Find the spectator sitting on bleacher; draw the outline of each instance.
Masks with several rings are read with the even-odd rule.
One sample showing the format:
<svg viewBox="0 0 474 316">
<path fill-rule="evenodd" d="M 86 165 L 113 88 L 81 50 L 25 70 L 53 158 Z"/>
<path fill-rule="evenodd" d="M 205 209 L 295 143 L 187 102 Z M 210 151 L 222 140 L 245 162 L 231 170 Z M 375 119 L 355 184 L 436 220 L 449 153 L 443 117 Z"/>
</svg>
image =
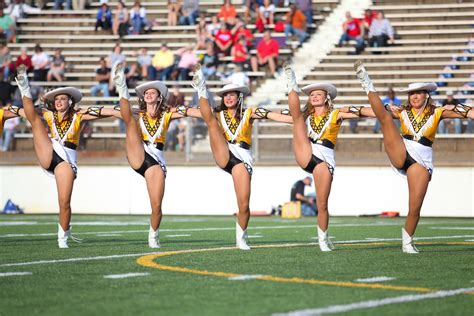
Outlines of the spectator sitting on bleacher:
<svg viewBox="0 0 474 316">
<path fill-rule="evenodd" d="M 383 99 L 382 98 L 382 103 L 385 105 L 392 106 L 401 107 L 402 103 L 400 99 L 395 95 L 395 92 L 392 87 L 389 87 L 387 92 L 387 96 Z M 374 134 L 375 133 L 379 133 L 380 129 L 380 122 L 377 118 L 373 129 Z M 395 125 L 399 128 L 400 126 L 400 121 L 398 120 L 394 120 Z M 352 120 L 349 122 L 355 121 L 357 120 Z"/>
<path fill-rule="evenodd" d="M 122 48 L 120 44 L 121 43 L 116 43 L 112 51 L 108 56 L 106 60 L 107 62 L 107 67 L 112 68 L 112 66 L 118 62 L 121 62 L 125 60 L 127 58 L 126 57 L 122 52 Z"/>
<path fill-rule="evenodd" d="M 212 40 L 208 34 L 208 30 L 207 26 L 208 26 L 205 15 L 201 13 L 199 20 L 199 22 L 196 27 L 196 34 L 197 48 L 199 49 L 203 49 L 206 47 L 206 43 L 208 40 Z"/>
<path fill-rule="evenodd" d="M 365 34 L 368 34 L 369 31 L 372 23 L 374 19 L 375 19 L 377 15 L 377 11 L 369 9 L 366 9 L 362 20 L 363 26 L 364 26 Z"/>
<path fill-rule="evenodd" d="M 376 16 L 376 17 L 372 22 L 369 32 L 368 36 L 369 38 L 368 42 L 370 47 L 384 47 L 388 46 L 388 43 L 393 44 L 394 42 L 394 31 L 388 19 L 384 18 L 384 13 L 379 11 Z"/>
<path fill-rule="evenodd" d="M 196 55 L 196 46 L 187 46 L 189 47 L 184 47 L 175 52 L 175 53 L 181 57 L 178 64 L 178 69 L 179 73 L 178 80 L 182 81 L 191 79 L 190 78 L 189 73 L 195 66 L 198 62 L 198 59 Z"/>
<path fill-rule="evenodd" d="M 145 7 L 141 6 L 140 0 L 139 2 L 138 0 L 134 2 L 134 5 L 130 11 L 130 18 L 132 26 L 132 34 L 137 35 L 143 33 L 143 32 L 148 25 L 148 22 L 146 16 L 146 11 Z"/>
<path fill-rule="evenodd" d="M 208 36 L 212 39 L 214 39 L 215 36 L 221 27 L 221 24 L 218 19 L 217 16 L 213 15 L 211 18 L 211 23 L 207 24 L 207 30 Z"/>
<path fill-rule="evenodd" d="M 107 31 L 111 29 L 112 25 L 112 12 L 107 4 L 108 3 L 103 3 L 99 9 L 96 15 L 95 33 L 96 32 L 97 32 L 99 27 L 103 29 L 101 30 Z"/>
<path fill-rule="evenodd" d="M 306 18 L 306 23 L 308 26 L 312 24 L 313 22 L 313 15 L 312 4 L 311 0 L 294 0 L 294 3 L 297 7 L 299 9 L 302 11 Z"/>
<path fill-rule="evenodd" d="M 63 6 L 64 1 L 66 4 L 66 9 L 68 10 L 72 10 L 72 0 L 54 0 L 54 5 L 53 10 L 60 10 Z"/>
<path fill-rule="evenodd" d="M 232 62 L 237 65 L 240 65 L 243 69 L 247 69 L 246 70 L 250 68 L 250 55 L 248 50 L 247 47 L 245 36 L 241 35 L 238 41 L 233 46 L 231 50 Z"/>
<path fill-rule="evenodd" d="M 10 81 L 12 75 L 14 70 L 14 66 L 13 64 L 11 55 L 8 46 L 4 45 L 5 44 L 0 44 L 0 81 Z"/>
<path fill-rule="evenodd" d="M 6 14 L 4 14 L 4 7 L 3 3 L 0 3 L 0 37 L 1 35 L 0 41 L 5 41 L 8 43 L 14 42 L 15 39 L 16 29 L 15 23 L 13 19 L 10 15 Z"/>
<path fill-rule="evenodd" d="M 101 57 L 99 63 L 99 68 L 96 69 L 96 74 L 95 79 L 98 83 L 95 85 L 91 87 L 91 94 L 94 98 L 95 97 L 97 96 L 98 92 L 102 92 L 103 97 L 108 97 L 110 96 L 109 87 L 109 83 L 111 71 L 111 69 L 107 67 L 107 65 L 106 61 L 104 57 Z"/>
<path fill-rule="evenodd" d="M 279 45 L 277 41 L 271 37 L 270 30 L 265 30 L 263 38 L 257 46 L 257 52 L 256 56 L 252 56 L 251 61 L 252 71 L 257 72 L 259 64 L 261 66 L 268 65 L 271 75 L 275 76 L 276 74 L 277 61 L 279 54 Z"/>
<path fill-rule="evenodd" d="M 221 23 L 221 27 L 215 36 L 214 41 L 217 54 L 220 55 L 229 56 L 230 54 L 231 47 L 233 43 L 232 39 L 232 34 L 225 23 Z"/>
<path fill-rule="evenodd" d="M 237 43 L 241 36 L 244 36 L 246 41 L 246 47 L 251 50 L 254 46 L 254 37 L 252 33 L 239 18 L 236 18 L 236 23 L 234 27 L 231 31 L 231 32 L 233 36 L 233 42 L 234 46 Z"/>
<path fill-rule="evenodd" d="M 163 43 L 159 51 L 155 55 L 152 60 L 152 65 L 149 69 L 148 74 L 152 80 L 159 80 L 164 81 L 168 79 L 173 70 L 174 62 L 174 56 L 172 51 L 168 49 L 166 43 Z"/>
<path fill-rule="evenodd" d="M 24 3 L 24 0 L 14 0 L 5 10 L 5 14 L 7 14 L 11 16 L 15 23 L 16 23 L 19 18 L 26 18 L 27 14 L 32 13 L 37 13 L 41 11 L 41 9 L 39 8 L 33 7 L 29 5 Z"/>
<path fill-rule="evenodd" d="M 298 9 L 294 3 L 291 7 L 290 11 L 286 14 L 285 19 L 286 22 L 284 32 L 288 42 L 290 35 L 294 34 L 298 36 L 300 45 L 306 40 L 309 35 L 306 31 L 306 18 L 302 11 Z"/>
<path fill-rule="evenodd" d="M 220 9 L 220 10 L 217 16 L 220 21 L 227 24 L 228 28 L 232 28 L 235 24 L 236 20 L 235 21 L 237 15 L 235 7 L 232 5 L 231 0 L 224 0 L 224 2 Z"/>
<path fill-rule="evenodd" d="M 152 59 L 150 55 L 148 53 L 147 48 L 143 48 L 139 50 L 137 57 L 137 62 L 139 67 L 140 77 L 143 79 L 148 79 L 148 70 L 152 63 Z"/>
<path fill-rule="evenodd" d="M 256 22 L 256 27 L 259 32 L 262 33 L 265 29 L 268 24 L 273 25 L 274 23 L 274 14 L 275 8 L 274 4 L 269 1 L 271 0 L 264 0 L 264 4 L 263 5 L 259 7 L 259 16 Z"/>
<path fill-rule="evenodd" d="M 177 25 L 178 17 L 178 13 L 180 9 L 180 4 L 178 0 L 168 0 L 168 14 L 167 25 L 170 26 L 175 26 Z"/>
<path fill-rule="evenodd" d="M 242 2 L 244 9 L 244 19 L 246 24 L 249 24 L 252 18 L 253 13 L 254 14 L 258 17 L 258 10 L 259 6 L 263 4 L 263 0 L 245 0 Z M 260 2 L 261 1 L 261 3 L 257 3 Z"/>
<path fill-rule="evenodd" d="M 26 66 L 28 73 L 33 67 L 31 58 L 27 53 L 27 48 L 24 46 L 22 46 L 20 51 L 20 55 L 17 58 L 15 64 L 15 70 L 21 65 L 25 65 L 25 68 Z"/>
<path fill-rule="evenodd" d="M 343 24 L 343 30 L 344 32 L 341 37 L 337 46 L 341 47 L 347 42 L 351 40 L 356 41 L 356 49 L 355 54 L 359 54 L 363 51 L 364 47 L 364 29 L 362 24 L 359 19 L 353 18 L 350 12 L 346 12 L 346 20 Z"/>
<path fill-rule="evenodd" d="M 114 13 L 114 18 L 113 22 L 112 29 L 114 35 L 118 35 L 121 37 L 127 35 L 128 35 L 129 21 L 129 12 L 124 3 L 124 2 L 120 1 L 117 3 L 117 7 Z"/>
<path fill-rule="evenodd" d="M 206 53 L 201 57 L 201 61 L 200 62 L 202 66 L 201 70 L 202 69 L 205 79 L 208 80 L 210 76 L 212 76 L 216 73 L 219 62 L 219 60 L 218 56 L 215 51 L 214 47 L 214 43 L 210 42 L 209 41 L 206 45 Z"/>
<path fill-rule="evenodd" d="M 179 18 L 179 24 L 182 25 L 195 25 L 196 20 L 199 15 L 199 0 L 183 0 L 181 6 L 181 15 Z"/>
<path fill-rule="evenodd" d="M 66 62 L 65 58 L 61 53 L 61 49 L 57 48 L 54 54 L 51 58 L 50 64 L 50 68 L 47 74 L 47 81 L 52 81 L 54 77 L 54 79 L 59 82 L 64 81 L 64 75 L 66 66 Z"/>
<path fill-rule="evenodd" d="M 36 81 L 46 81 L 46 77 L 49 69 L 50 60 L 49 55 L 44 52 L 42 48 L 38 43 L 35 47 L 35 52 L 32 57 L 32 64 L 34 69 L 33 72 L 33 80 Z"/>
<path fill-rule="evenodd" d="M 440 121 L 437 132 L 441 134 L 445 134 L 449 133 L 448 126 L 452 120 L 453 124 L 454 122 L 454 131 L 457 135 L 462 133 L 462 124 L 461 119 L 456 118 L 454 119 L 445 119 Z M 460 104 L 459 100 L 455 98 L 454 97 L 454 93 L 451 89 L 446 92 L 446 99 L 442 101 L 442 106 L 451 105 L 456 105 Z"/>
</svg>

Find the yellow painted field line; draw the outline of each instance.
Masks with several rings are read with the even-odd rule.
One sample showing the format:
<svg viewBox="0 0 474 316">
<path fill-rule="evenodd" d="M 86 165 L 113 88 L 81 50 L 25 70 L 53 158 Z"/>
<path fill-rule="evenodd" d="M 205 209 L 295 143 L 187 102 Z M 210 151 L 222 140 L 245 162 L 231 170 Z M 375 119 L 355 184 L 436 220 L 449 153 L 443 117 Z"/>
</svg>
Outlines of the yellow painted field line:
<svg viewBox="0 0 474 316">
<path fill-rule="evenodd" d="M 192 269 L 181 267 L 170 266 L 157 263 L 153 260 L 162 257 L 190 253 L 230 250 L 237 249 L 234 247 L 222 247 L 220 248 L 194 249 L 173 251 L 156 254 L 146 255 L 137 259 L 137 264 L 147 267 L 161 270 L 200 275 L 223 277 L 235 277 L 242 276 L 241 274 Z M 261 276 L 254 279 L 260 280 L 284 283 L 312 284 L 345 287 L 349 287 L 406 291 L 425 292 L 438 291 L 438 289 L 419 287 L 399 286 L 376 283 L 371 284 L 367 283 L 360 283 L 318 280 L 314 279 L 305 279 L 296 277 L 292 278 L 288 278 L 273 276 Z M 315 243 L 307 244 L 301 244 L 261 245 L 252 248 L 266 248 L 293 247 L 313 245 Z M 385 242 L 367 242 L 369 243 L 347 244 L 338 244 L 338 246 L 359 246 L 368 245 L 375 246 L 392 244 Z M 422 242 L 422 244 L 453 244 L 470 245 L 474 244 L 473 242 Z"/>
</svg>

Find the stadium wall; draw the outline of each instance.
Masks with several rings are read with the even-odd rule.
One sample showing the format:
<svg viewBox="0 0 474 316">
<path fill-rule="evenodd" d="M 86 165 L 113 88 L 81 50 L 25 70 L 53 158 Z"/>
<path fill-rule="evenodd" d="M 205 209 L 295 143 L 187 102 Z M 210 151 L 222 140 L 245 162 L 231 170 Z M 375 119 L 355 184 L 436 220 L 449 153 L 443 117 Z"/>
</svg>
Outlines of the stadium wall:
<svg viewBox="0 0 474 316">
<path fill-rule="evenodd" d="M 396 174 L 390 167 L 337 167 L 329 203 L 331 215 L 352 216 L 378 214 L 384 211 L 397 211 L 406 216 L 408 201 L 406 179 Z M 72 199 L 72 211 L 76 214 L 150 214 L 150 208 L 144 179 L 128 167 L 86 167 L 80 167 Z M 232 181 L 229 175 L 215 167 L 197 167 L 169 166 L 166 184 L 166 191 L 163 203 L 163 214 L 210 215 L 230 215 L 237 211 Z M 460 167 L 458 168 L 436 168 L 422 210 L 422 216 L 449 217 L 474 217 L 474 167 Z M 38 167 L 11 167 L 2 166 L 0 170 L 0 203 L 2 208 L 8 197 L 23 208 L 27 214 L 57 213 L 56 183 Z M 307 175 L 298 167 L 279 167 L 257 166 L 254 171 L 252 185 L 251 211 L 270 211 L 272 206 L 288 201 L 291 184 Z"/>
</svg>

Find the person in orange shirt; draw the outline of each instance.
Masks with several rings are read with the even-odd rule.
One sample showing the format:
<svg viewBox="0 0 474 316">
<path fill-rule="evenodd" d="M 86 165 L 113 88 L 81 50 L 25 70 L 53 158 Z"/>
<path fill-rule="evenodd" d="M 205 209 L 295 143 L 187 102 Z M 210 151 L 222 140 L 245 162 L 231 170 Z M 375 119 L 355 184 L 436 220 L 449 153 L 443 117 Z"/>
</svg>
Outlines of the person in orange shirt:
<svg viewBox="0 0 474 316">
<path fill-rule="evenodd" d="M 224 0 L 224 4 L 222 5 L 218 14 L 218 18 L 222 21 L 227 24 L 228 28 L 231 28 L 234 24 L 235 26 L 235 19 L 237 15 L 235 7 L 232 5 L 231 0 Z"/>
<path fill-rule="evenodd" d="M 296 4 L 293 4 L 290 11 L 286 15 L 286 23 L 284 32 L 288 41 L 289 36 L 294 34 L 298 36 L 301 45 L 306 39 L 309 35 L 306 31 L 306 18 L 303 12 L 297 8 Z"/>
</svg>

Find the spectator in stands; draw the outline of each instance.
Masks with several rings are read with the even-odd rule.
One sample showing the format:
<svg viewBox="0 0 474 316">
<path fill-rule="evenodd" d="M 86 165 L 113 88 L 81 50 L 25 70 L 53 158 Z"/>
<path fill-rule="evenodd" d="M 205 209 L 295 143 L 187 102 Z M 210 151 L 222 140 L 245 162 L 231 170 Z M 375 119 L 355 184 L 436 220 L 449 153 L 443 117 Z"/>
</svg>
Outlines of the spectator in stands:
<svg viewBox="0 0 474 316">
<path fill-rule="evenodd" d="M 259 7 L 259 16 L 256 22 L 256 27 L 259 32 L 262 33 L 268 25 L 273 25 L 274 23 L 274 14 L 275 8 L 274 4 L 269 1 L 271 0 L 264 0 L 264 4 L 263 5 Z"/>
<path fill-rule="evenodd" d="M 10 4 L 5 10 L 5 14 L 7 14 L 11 16 L 15 23 L 16 23 L 18 19 L 22 18 L 26 18 L 27 14 L 32 13 L 37 13 L 41 11 L 41 9 L 39 8 L 33 7 L 25 3 L 24 4 L 24 0 L 15 0 L 10 3 Z"/>
<path fill-rule="evenodd" d="M 178 0 L 168 0 L 168 14 L 167 25 L 170 26 L 176 26 L 177 24 L 178 19 L 178 15 L 180 8 L 180 4 Z"/>
<path fill-rule="evenodd" d="M 6 14 L 4 14 L 4 7 L 3 3 L 0 3 L 0 37 L 3 37 L 7 43 L 11 43 L 15 41 L 16 37 L 16 28 L 15 23 L 13 19 L 10 15 Z"/>
<path fill-rule="evenodd" d="M 215 36 L 221 27 L 221 23 L 218 20 L 217 16 L 212 16 L 211 19 L 211 23 L 208 24 L 207 27 L 208 36 L 212 39 L 214 39 Z"/>
<path fill-rule="evenodd" d="M 120 1 L 117 3 L 117 7 L 114 13 L 114 18 L 112 27 L 113 33 L 114 35 L 118 35 L 121 37 L 127 35 L 128 35 L 129 21 L 129 12 L 124 2 Z"/>
<path fill-rule="evenodd" d="M 0 81 L 10 81 L 11 78 L 10 78 L 13 73 L 14 69 L 14 65 L 12 61 L 12 57 L 9 50 L 8 46 L 0 43 Z"/>
<path fill-rule="evenodd" d="M 395 92 L 392 87 L 389 87 L 387 92 L 387 96 L 382 100 L 382 103 L 391 107 L 401 107 L 402 103 L 400 99 L 395 95 Z M 373 130 L 374 133 L 379 133 L 380 131 L 380 123 L 377 119 Z M 399 129 L 400 125 L 400 124 L 398 120 L 397 121 L 396 119 L 395 124 Z"/>
<path fill-rule="evenodd" d="M 241 36 L 245 36 L 246 47 L 251 50 L 254 46 L 254 37 L 252 33 L 245 25 L 242 21 L 241 19 L 237 18 L 236 23 L 234 27 L 231 31 L 231 32 L 233 36 L 233 44 L 235 45 L 239 40 Z"/>
<path fill-rule="evenodd" d="M 97 82 L 97 84 L 91 87 L 91 94 L 94 98 L 95 97 L 97 96 L 99 92 L 102 92 L 102 96 L 105 97 L 109 97 L 110 95 L 109 88 L 109 84 L 111 72 L 111 70 L 107 65 L 106 61 L 104 57 L 101 57 L 99 61 L 99 68 L 96 69 L 96 74 L 95 79 Z"/>
<path fill-rule="evenodd" d="M 306 18 L 302 11 L 301 12 L 294 3 L 291 7 L 290 11 L 286 14 L 285 19 L 286 22 L 284 32 L 285 30 L 285 35 L 287 40 L 289 39 L 290 35 L 295 34 L 299 39 L 300 45 L 307 39 L 309 35 L 306 31 Z"/>
<path fill-rule="evenodd" d="M 56 50 L 55 48 L 55 53 L 52 57 L 50 63 L 50 68 L 47 74 L 47 81 L 52 81 L 54 77 L 54 79 L 59 82 L 64 81 L 64 77 L 66 66 L 66 62 L 65 58 L 61 53 L 61 49 L 57 48 Z"/>
<path fill-rule="evenodd" d="M 196 20 L 199 15 L 199 0 L 183 0 L 181 7 L 181 15 L 179 18 L 179 24 L 182 25 L 195 25 Z"/>
<path fill-rule="evenodd" d="M 232 62 L 237 65 L 239 65 L 244 69 L 249 69 L 250 67 L 250 54 L 247 48 L 246 40 L 244 35 L 241 35 L 238 41 L 233 46 L 231 50 Z"/>
<path fill-rule="evenodd" d="M 139 68 L 141 78 L 143 79 L 147 79 L 148 77 L 148 70 L 152 63 L 152 59 L 150 55 L 148 53 L 147 48 L 141 48 L 138 53 L 137 60 Z"/>
<path fill-rule="evenodd" d="M 311 187 L 312 182 L 312 178 L 308 176 L 301 180 L 299 180 L 292 185 L 290 196 L 290 201 L 295 202 L 300 201 L 301 205 L 301 211 L 302 215 L 307 216 L 317 216 L 316 196 L 305 196 L 305 187 L 307 186 Z"/>
<path fill-rule="evenodd" d="M 355 54 L 359 54 L 363 51 L 364 47 L 364 29 L 362 24 L 359 19 L 353 18 L 350 12 L 346 12 L 346 20 L 343 24 L 343 30 L 344 32 L 339 41 L 338 46 L 341 47 L 347 42 L 351 40 L 356 41 L 356 47 Z"/>
<path fill-rule="evenodd" d="M 109 55 L 106 60 L 107 62 L 107 67 L 112 68 L 112 67 L 115 63 L 124 61 L 126 58 L 126 57 L 122 52 L 122 48 L 120 44 L 121 43 L 116 43 L 112 51 Z"/>
<path fill-rule="evenodd" d="M 272 39 L 270 31 L 266 30 L 264 34 L 263 38 L 257 46 L 257 55 L 252 57 L 251 56 L 251 61 L 252 71 L 257 72 L 258 70 L 258 66 L 263 66 L 268 65 L 270 73 L 275 76 L 278 61 L 279 51 L 279 46 L 278 42 L 274 39 Z"/>
<path fill-rule="evenodd" d="M 74 10 L 84 10 L 86 5 L 86 0 L 72 0 L 72 6 Z"/>
<path fill-rule="evenodd" d="M 217 54 L 227 56 L 231 55 L 230 54 L 231 47 L 233 42 L 232 39 L 232 34 L 225 23 L 221 23 L 221 27 L 217 33 L 216 33 L 214 41 Z"/>
<path fill-rule="evenodd" d="M 167 47 L 166 43 L 163 43 L 159 51 L 155 55 L 152 60 L 152 67 L 150 67 L 148 72 L 151 77 L 155 80 L 159 80 L 164 81 L 168 79 L 174 68 L 174 56 L 172 51 Z"/>
<path fill-rule="evenodd" d="M 453 124 L 454 122 L 454 131 L 457 135 L 462 133 L 462 123 L 460 118 L 455 118 L 453 119 L 445 119 L 440 121 L 437 132 L 441 134 L 445 134 L 449 133 L 448 126 L 452 120 Z M 446 92 L 446 99 L 442 101 L 442 106 L 451 105 L 457 106 L 461 103 L 458 99 L 454 98 L 454 93 L 451 89 Z"/>
<path fill-rule="evenodd" d="M 190 78 L 189 73 L 195 66 L 198 62 L 198 59 L 196 55 L 196 51 L 197 47 L 195 46 L 187 46 L 189 47 L 184 47 L 179 50 L 175 53 L 181 57 L 178 64 L 178 69 L 179 73 L 178 80 L 182 80 L 182 81 L 191 79 Z"/>
<path fill-rule="evenodd" d="M 133 34 L 137 35 L 142 33 L 148 25 L 148 21 L 146 15 L 146 11 L 145 7 L 141 6 L 141 5 L 140 1 L 136 1 L 135 0 L 134 5 L 130 11 L 130 19 L 132 26 L 132 34 Z"/>
<path fill-rule="evenodd" d="M 384 19 L 384 13 L 380 11 L 376 14 L 376 18 L 372 22 L 368 35 L 369 39 L 369 47 L 387 47 L 388 43 L 393 44 L 394 42 L 394 31 L 388 19 Z"/>
<path fill-rule="evenodd" d="M 25 66 L 29 72 L 30 71 L 33 67 L 31 58 L 27 53 L 27 48 L 24 46 L 22 46 L 20 51 L 20 55 L 17 58 L 15 64 L 15 70 L 21 65 L 25 65 Z"/>
<path fill-rule="evenodd" d="M 224 2 L 220 9 L 220 10 L 217 16 L 219 20 L 223 23 L 226 23 L 228 28 L 230 29 L 235 25 L 237 13 L 235 7 L 232 5 L 231 0 L 224 0 Z"/>
<path fill-rule="evenodd" d="M 20 123 L 20 117 L 15 117 L 8 120 L 6 120 L 3 126 L 3 138 L 1 134 L 0 137 L 0 151 L 5 152 L 9 150 L 11 146 L 17 128 Z"/>
<path fill-rule="evenodd" d="M 34 69 L 33 72 L 34 72 L 33 79 L 35 81 L 46 81 L 47 74 L 49 69 L 50 59 L 48 55 L 43 50 L 42 48 L 38 43 L 35 47 L 35 52 L 32 57 L 32 64 Z"/>
<path fill-rule="evenodd" d="M 377 15 L 377 11 L 372 10 L 370 9 L 366 9 L 364 14 L 362 22 L 364 27 L 365 34 L 368 34 L 369 31 L 372 23 L 374 19 L 375 19 Z"/>
<path fill-rule="evenodd" d="M 99 27 L 103 29 L 101 30 L 107 31 L 111 29 L 112 25 L 112 12 L 109 7 L 107 3 L 103 3 L 99 9 L 96 15 L 96 19 L 95 30 L 97 32 Z"/>
<path fill-rule="evenodd" d="M 216 73 L 218 65 L 219 65 L 219 60 L 218 56 L 215 51 L 213 42 L 208 42 L 206 45 L 206 52 L 202 57 L 200 62 L 202 65 L 202 70 L 206 80 L 207 80 Z"/>
<path fill-rule="evenodd" d="M 198 49 L 204 49 L 206 46 L 206 42 L 211 39 L 208 35 L 208 31 L 207 26 L 208 26 L 205 15 L 201 13 L 200 17 L 199 22 L 196 27 L 196 37 L 197 45 Z"/>
<path fill-rule="evenodd" d="M 68 10 L 72 10 L 72 0 L 54 0 L 54 5 L 53 9 L 56 10 L 60 10 L 63 6 L 64 1 L 66 4 L 66 9 Z"/>
<path fill-rule="evenodd" d="M 308 26 L 312 24 L 313 22 L 313 13 L 311 0 L 295 0 L 294 2 L 296 5 L 298 9 L 302 11 L 306 18 L 306 23 Z"/>
</svg>

